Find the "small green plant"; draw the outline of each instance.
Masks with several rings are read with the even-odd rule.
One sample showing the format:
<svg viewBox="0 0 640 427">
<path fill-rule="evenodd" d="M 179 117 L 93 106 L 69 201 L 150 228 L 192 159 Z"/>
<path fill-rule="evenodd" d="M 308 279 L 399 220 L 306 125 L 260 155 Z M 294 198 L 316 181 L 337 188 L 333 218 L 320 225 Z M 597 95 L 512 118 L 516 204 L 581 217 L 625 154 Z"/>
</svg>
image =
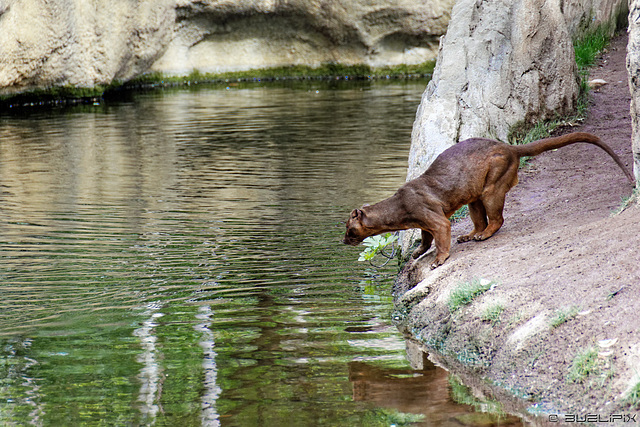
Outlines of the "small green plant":
<svg viewBox="0 0 640 427">
<path fill-rule="evenodd" d="M 367 261 L 371 262 L 376 255 L 380 254 L 388 259 L 386 262 L 394 257 L 394 249 L 391 254 L 384 253 L 384 249 L 390 246 L 393 246 L 398 239 L 397 233 L 385 233 L 387 234 L 368 237 L 362 243 L 367 247 L 360 254 L 358 261 Z"/>
<path fill-rule="evenodd" d="M 454 312 L 463 306 L 471 303 L 475 297 L 485 292 L 495 286 L 496 282 L 480 278 L 467 282 L 461 283 L 454 289 L 449 298 L 448 305 L 450 312 Z"/>
<path fill-rule="evenodd" d="M 564 309 L 556 310 L 553 316 L 550 320 L 550 324 L 551 328 L 555 328 L 567 322 L 577 316 L 580 309 L 578 306 L 572 306 Z"/>
<path fill-rule="evenodd" d="M 469 215 L 469 212 L 468 205 L 464 205 L 460 208 L 449 218 L 451 222 L 455 222 L 461 220 L 465 218 Z"/>
<path fill-rule="evenodd" d="M 631 389 L 627 394 L 625 397 L 624 402 L 634 408 L 640 408 L 640 382 L 637 382 Z"/>
<path fill-rule="evenodd" d="M 616 209 L 612 211 L 611 216 L 614 216 L 619 214 L 632 204 L 637 202 L 640 196 L 640 187 L 637 183 L 635 188 L 630 196 L 622 198 L 620 206 Z"/>
<path fill-rule="evenodd" d="M 578 353 L 574 358 L 567 379 L 572 382 L 579 383 L 584 383 L 590 376 L 600 374 L 601 370 L 598 361 L 598 353 L 597 349 L 593 347 L 589 347 Z"/>
<path fill-rule="evenodd" d="M 595 30 L 586 34 L 574 40 L 574 46 L 575 60 L 580 70 L 585 69 L 593 66 L 599 54 L 608 46 L 610 39 L 611 29 L 610 25 L 602 25 Z"/>
<path fill-rule="evenodd" d="M 494 303 L 486 308 L 481 317 L 485 321 L 489 321 L 494 324 L 500 321 L 500 317 L 505 309 L 504 305 L 500 303 Z"/>
</svg>

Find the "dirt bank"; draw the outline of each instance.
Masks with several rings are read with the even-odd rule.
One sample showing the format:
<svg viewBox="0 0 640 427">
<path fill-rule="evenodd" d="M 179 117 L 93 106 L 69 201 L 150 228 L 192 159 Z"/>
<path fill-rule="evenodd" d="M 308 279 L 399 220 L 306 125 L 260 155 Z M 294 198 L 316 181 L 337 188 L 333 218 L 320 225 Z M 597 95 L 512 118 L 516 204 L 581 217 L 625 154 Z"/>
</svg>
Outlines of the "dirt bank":
<svg viewBox="0 0 640 427">
<path fill-rule="evenodd" d="M 627 397 L 631 388 L 640 382 L 640 319 L 637 313 L 640 300 L 640 253 L 637 242 L 640 231 L 640 208 L 630 208 L 615 217 L 610 215 L 632 191 L 630 185 L 613 161 L 596 147 L 579 144 L 539 155 L 520 174 L 520 183 L 507 196 L 504 227 L 486 242 L 453 243 L 450 260 L 434 271 L 428 269 L 433 254 L 405 267 L 396 285 L 396 318 L 399 328 L 446 367 L 462 368 L 484 383 L 496 386 L 504 394 L 518 397 L 526 410 L 544 414 L 598 414 L 606 418 L 611 414 L 637 412 Z M 592 132 L 611 145 L 631 170 L 632 165 L 629 105 L 630 98 L 625 67 L 626 33 L 615 38 L 591 74 L 591 79 L 603 79 L 609 83 L 593 91 L 589 117 L 580 125 L 559 132 L 581 131 Z M 462 283 L 482 279 L 495 283 L 491 289 L 476 297 L 471 304 L 453 310 L 447 305 L 451 291 Z M 472 228 L 470 219 L 454 224 L 452 235 L 457 236 Z"/>
</svg>

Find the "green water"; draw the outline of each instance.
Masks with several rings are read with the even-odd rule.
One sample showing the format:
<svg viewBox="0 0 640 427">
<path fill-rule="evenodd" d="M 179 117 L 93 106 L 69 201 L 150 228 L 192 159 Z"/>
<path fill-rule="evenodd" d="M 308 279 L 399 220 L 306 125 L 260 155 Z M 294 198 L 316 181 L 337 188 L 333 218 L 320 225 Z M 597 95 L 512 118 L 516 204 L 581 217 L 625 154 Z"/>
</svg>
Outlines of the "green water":
<svg viewBox="0 0 640 427">
<path fill-rule="evenodd" d="M 357 260 L 359 249 L 341 245 L 345 219 L 353 208 L 388 196 L 404 181 L 412 122 L 425 82 L 389 84 L 366 83 L 337 86 L 319 82 L 299 87 L 206 88 L 137 94 L 129 100 L 61 110 L 31 111 L 0 117 L 0 425 L 149 425 L 174 426 L 389 425 L 404 419 L 405 413 L 424 414 L 427 425 L 460 425 L 456 417 L 474 412 L 471 407 L 451 403 L 444 371 L 414 372 L 408 367 L 404 341 L 390 321 L 393 264 L 380 272 Z"/>
</svg>

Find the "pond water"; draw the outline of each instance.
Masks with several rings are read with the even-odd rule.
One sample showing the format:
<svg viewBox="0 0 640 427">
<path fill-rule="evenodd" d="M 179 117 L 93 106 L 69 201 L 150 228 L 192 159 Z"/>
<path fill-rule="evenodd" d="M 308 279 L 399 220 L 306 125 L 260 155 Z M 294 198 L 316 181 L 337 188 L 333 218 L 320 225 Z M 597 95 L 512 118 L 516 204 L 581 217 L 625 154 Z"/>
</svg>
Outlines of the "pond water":
<svg viewBox="0 0 640 427">
<path fill-rule="evenodd" d="M 456 404 L 450 396 L 449 374 L 439 369 L 412 370 L 406 358 L 404 341 L 390 321 L 390 289 L 396 266 L 378 270 L 356 260 L 361 249 L 342 245 L 343 223 L 352 208 L 387 197 L 404 181 L 412 124 L 425 82 L 387 83 L 362 82 L 345 84 L 311 83 L 294 87 L 285 85 L 167 90 L 136 94 L 128 100 L 56 110 L 26 112 L 0 117 L 0 425 L 161 425 L 174 426 L 387 425 L 418 420 L 409 414 L 422 414 L 425 425 L 473 425 L 474 406 Z"/>
</svg>

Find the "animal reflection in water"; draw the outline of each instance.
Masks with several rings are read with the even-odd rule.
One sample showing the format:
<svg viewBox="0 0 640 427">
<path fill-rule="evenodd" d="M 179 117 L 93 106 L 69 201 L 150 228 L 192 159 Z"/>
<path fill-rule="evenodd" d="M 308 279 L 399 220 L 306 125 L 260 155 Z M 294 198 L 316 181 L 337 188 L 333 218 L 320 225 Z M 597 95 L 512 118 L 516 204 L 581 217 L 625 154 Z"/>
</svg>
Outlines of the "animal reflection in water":
<svg viewBox="0 0 640 427">
<path fill-rule="evenodd" d="M 430 362 L 425 363 L 425 369 L 420 370 L 404 369 L 383 369 L 364 362 L 356 361 L 349 363 L 349 379 L 353 387 L 353 401 L 371 402 L 381 407 L 397 410 L 402 413 L 421 414 L 425 416 L 424 420 L 430 425 L 445 425 L 450 422 L 459 425 L 472 425 L 476 412 L 473 406 L 457 403 L 450 397 L 449 374 L 446 370 L 437 367 Z M 495 417 L 495 423 L 490 422 L 486 425 L 497 425 L 499 420 L 499 426 L 523 426 L 522 422 L 518 417 L 505 415 L 489 414 L 479 414 L 485 423 Z M 464 423 L 464 419 L 469 420 L 471 424 Z"/>
</svg>

